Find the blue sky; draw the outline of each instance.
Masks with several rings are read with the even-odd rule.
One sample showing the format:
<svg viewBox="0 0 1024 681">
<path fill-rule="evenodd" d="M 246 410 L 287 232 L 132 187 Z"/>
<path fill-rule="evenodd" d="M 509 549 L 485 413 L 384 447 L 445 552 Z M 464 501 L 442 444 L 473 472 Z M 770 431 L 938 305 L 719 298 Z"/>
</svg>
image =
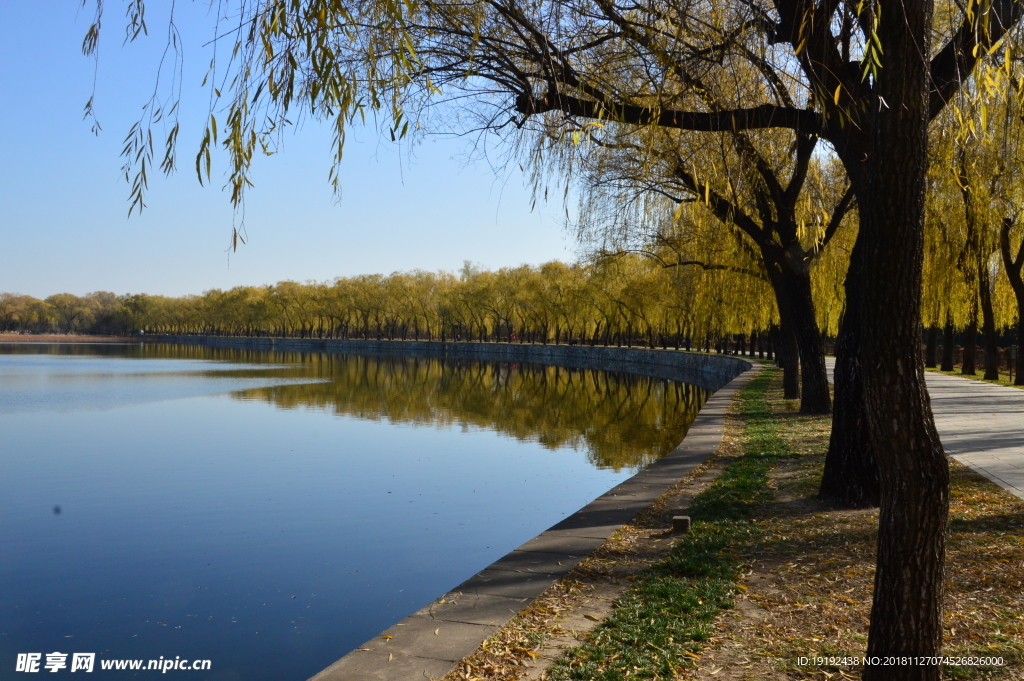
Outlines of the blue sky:
<svg viewBox="0 0 1024 681">
<path fill-rule="evenodd" d="M 429 139 L 408 154 L 366 129 L 351 133 L 342 170 L 343 198 L 336 204 L 328 181 L 330 132 L 313 122 L 286 136 L 281 154 L 258 160 L 245 214 L 249 243 L 230 256 L 227 251 L 233 215 L 227 196 L 221 189 L 224 166 L 214 167 L 214 187 L 200 188 L 192 168 L 208 95 L 199 87 L 210 54 L 201 46 L 210 30 L 204 2 L 178 2 L 178 22 L 186 41 L 181 144 L 177 175 L 151 177 L 146 212 L 127 218 L 128 188 L 120 172 L 121 141 L 151 91 L 166 28 L 165 2 L 149 2 L 150 37 L 141 44 L 123 46 L 123 2 L 108 2 L 100 51 L 96 103 L 102 134 L 94 138 L 81 113 L 92 88 L 93 62 L 80 54 L 80 43 L 93 14 L 73 0 L 46 3 L 5 2 L 5 21 L 0 24 L 0 83 L 6 104 L 0 111 L 0 290 L 42 297 L 64 291 L 80 294 L 96 290 L 177 295 L 285 280 L 328 280 L 338 276 L 412 269 L 457 270 L 466 259 L 490 268 L 574 258 L 575 244 L 563 228 L 564 207 L 556 201 L 530 210 L 532 199 L 519 171 L 498 177 L 486 163 L 463 161 L 469 140 Z"/>
</svg>

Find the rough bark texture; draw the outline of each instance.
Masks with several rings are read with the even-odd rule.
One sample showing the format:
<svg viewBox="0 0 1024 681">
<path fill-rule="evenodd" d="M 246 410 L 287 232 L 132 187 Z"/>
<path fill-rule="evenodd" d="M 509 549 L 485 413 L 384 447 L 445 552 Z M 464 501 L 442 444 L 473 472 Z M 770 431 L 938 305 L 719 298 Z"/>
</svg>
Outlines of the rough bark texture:
<svg viewBox="0 0 1024 681">
<path fill-rule="evenodd" d="M 781 320 L 781 345 L 779 354 L 784 372 L 784 395 L 786 399 L 801 398 L 801 413 L 819 414 L 831 413 L 831 401 L 824 352 L 824 343 L 817 323 L 813 300 L 809 270 L 788 264 L 772 249 L 763 249 L 762 254 L 765 259 Z"/>
<path fill-rule="evenodd" d="M 876 31 L 886 51 L 885 67 L 878 70 L 877 93 L 880 99 L 871 105 L 870 142 L 860 169 L 849 159 L 843 160 L 856 186 L 860 209 L 860 233 L 854 249 L 863 267 L 859 283 L 860 319 L 871 324 L 859 338 L 867 431 L 879 466 L 881 486 L 877 564 L 867 655 L 872 656 L 934 656 L 941 652 L 945 538 L 949 497 L 949 466 L 936 431 L 925 384 L 921 343 L 920 306 L 929 111 L 929 73 L 927 60 L 932 12 L 931 0 L 908 0 L 885 6 Z M 895 666 L 867 665 L 864 680 L 939 681 L 942 666 L 913 664 Z"/>
<path fill-rule="evenodd" d="M 847 303 L 836 344 L 835 389 L 835 402 L 830 440 L 818 497 L 830 505 L 853 508 L 879 506 L 881 493 L 878 465 L 873 454 L 865 425 L 863 382 L 860 366 L 860 335 L 863 327 L 857 313 L 861 310 L 858 281 L 861 266 L 856 266 L 851 262 L 846 281 Z"/>
<path fill-rule="evenodd" d="M 793 331 L 793 325 L 785 321 L 780 325 L 779 340 L 779 345 L 776 352 L 777 362 L 783 369 L 783 384 L 784 398 L 792 400 L 800 398 L 799 357 L 799 352 L 795 333 Z"/>
<path fill-rule="evenodd" d="M 825 358 L 824 343 L 817 323 L 813 302 L 809 271 L 806 276 L 788 273 L 783 274 L 788 291 L 788 297 L 793 311 L 792 318 L 800 360 L 801 388 L 801 412 L 808 414 L 830 414 L 832 407 Z"/>
<path fill-rule="evenodd" d="M 928 328 L 926 345 L 925 368 L 935 368 L 937 365 L 937 351 L 938 335 L 939 331 L 938 327 L 933 325 Z"/>
</svg>

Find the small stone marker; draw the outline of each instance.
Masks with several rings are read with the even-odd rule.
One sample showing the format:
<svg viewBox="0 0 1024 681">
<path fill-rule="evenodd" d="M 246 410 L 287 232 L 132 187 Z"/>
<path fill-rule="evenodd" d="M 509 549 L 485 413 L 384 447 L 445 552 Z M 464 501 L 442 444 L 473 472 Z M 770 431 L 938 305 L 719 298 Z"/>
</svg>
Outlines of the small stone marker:
<svg viewBox="0 0 1024 681">
<path fill-rule="evenodd" d="M 690 531 L 691 519 L 689 516 L 672 516 L 672 532 L 675 534 L 685 534 Z"/>
</svg>

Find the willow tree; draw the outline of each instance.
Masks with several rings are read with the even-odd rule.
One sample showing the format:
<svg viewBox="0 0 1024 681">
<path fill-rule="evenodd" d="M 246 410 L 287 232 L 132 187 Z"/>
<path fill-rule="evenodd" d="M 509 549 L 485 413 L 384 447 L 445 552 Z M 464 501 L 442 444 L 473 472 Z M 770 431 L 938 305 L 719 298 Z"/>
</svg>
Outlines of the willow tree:
<svg viewBox="0 0 1024 681">
<path fill-rule="evenodd" d="M 1024 338 L 1024 236 L 1021 221 L 1024 182 L 1020 170 L 1024 157 L 1024 73 L 1019 58 L 1008 51 L 998 54 L 977 84 L 961 93 L 962 105 L 956 109 L 963 123 L 949 138 L 958 149 L 955 178 L 966 208 L 965 221 L 976 242 L 982 244 L 978 278 L 984 282 L 981 299 L 986 329 L 992 327 L 991 358 L 986 357 L 986 378 L 998 378 L 998 362 L 995 358 L 994 329 L 1000 322 L 998 298 L 987 291 L 1003 283 L 1010 285 L 1016 304 L 1018 345 Z M 1020 372 L 1024 365 L 1024 353 L 1017 351 L 1015 384 L 1024 385 Z M 996 262 L 992 263 L 993 250 L 997 253 Z"/>
<path fill-rule="evenodd" d="M 386 115 L 389 133 L 397 138 L 422 122 L 445 126 L 450 119 L 429 112 L 459 110 L 459 122 L 517 139 L 555 126 L 640 131 L 654 126 L 692 133 L 789 129 L 805 144 L 821 139 L 842 161 L 858 203 L 859 230 L 847 279 L 842 351 L 839 382 L 858 385 L 856 401 L 839 404 L 858 412 L 881 477 L 881 503 L 878 558 L 868 654 L 930 656 L 940 651 L 945 526 L 948 510 L 948 466 L 932 420 L 920 358 L 920 299 L 928 125 L 1021 15 L 1017 0 L 935 6 L 933 0 L 905 0 L 891 5 L 880 0 L 657 0 L 540 0 L 524 3 L 508 0 L 351 2 L 347 0 L 239 0 L 231 4 L 233 29 L 222 34 L 234 45 L 230 77 L 215 76 L 214 106 L 225 106 L 223 132 L 212 115 L 197 158 L 197 172 L 209 178 L 210 150 L 220 134 L 230 159 L 229 182 L 234 202 L 242 201 L 251 159 L 286 124 L 293 108 L 334 121 L 339 155 L 347 123 L 373 109 Z M 147 169 L 153 162 L 149 122 L 180 111 L 154 102 L 127 139 L 128 177 L 136 176 L 134 196 L 140 206 Z M 939 679 L 939 666 L 868 667 L 864 678 Z M 172 122 L 163 167 L 174 167 L 177 126 Z M 142 0 L 135 0 L 128 11 L 139 35 Z M 694 185 L 708 195 L 712 184 L 698 173 Z M 87 34 L 86 52 L 95 48 L 98 24 Z M 791 102 L 782 97 L 781 83 L 791 91 Z"/>
<path fill-rule="evenodd" d="M 816 153 L 819 138 L 780 130 L 734 131 L 697 135 L 655 126 L 636 131 L 618 129 L 616 137 L 584 130 L 588 134 L 579 144 L 561 145 L 566 163 L 576 166 L 581 188 L 579 230 L 603 251 L 626 250 L 648 254 L 667 267 L 694 267 L 723 270 L 765 278 L 771 285 L 782 326 L 786 398 L 800 397 L 803 413 L 830 413 L 831 407 L 823 344 L 815 310 L 811 268 L 848 214 L 854 199 L 842 170 Z M 793 104 L 788 88 L 779 84 L 780 98 Z M 702 93 L 711 106 L 717 105 L 709 88 Z M 797 354 L 803 389 L 797 387 Z"/>
<path fill-rule="evenodd" d="M 932 329 L 944 322 L 946 335 L 942 364 L 944 370 L 952 370 L 952 329 L 963 328 L 966 332 L 961 373 L 975 375 L 976 338 L 980 326 L 985 338 L 985 379 L 998 379 L 998 363 L 994 288 L 999 276 L 998 245 L 999 205 L 992 193 L 1004 184 L 1002 176 L 1008 170 L 998 154 L 999 135 L 991 130 L 978 130 L 981 120 L 970 126 L 950 125 L 956 116 L 978 118 L 977 97 L 971 97 L 970 88 L 959 95 L 956 108 L 945 112 L 933 135 L 931 176 L 927 216 L 929 222 L 924 296 Z"/>
</svg>

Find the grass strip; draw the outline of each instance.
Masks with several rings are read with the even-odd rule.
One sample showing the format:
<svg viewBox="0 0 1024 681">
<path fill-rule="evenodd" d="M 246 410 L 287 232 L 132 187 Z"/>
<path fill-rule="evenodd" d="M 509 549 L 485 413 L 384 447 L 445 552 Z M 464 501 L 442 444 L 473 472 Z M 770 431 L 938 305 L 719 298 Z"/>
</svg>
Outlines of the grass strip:
<svg viewBox="0 0 1024 681">
<path fill-rule="evenodd" d="M 549 678 L 558 681 L 619 681 L 625 679 L 671 679 L 683 669 L 692 667 L 703 644 L 710 639 L 715 620 L 722 610 L 732 608 L 735 594 L 742 589 L 737 583 L 744 567 L 743 549 L 758 540 L 759 530 L 753 519 L 754 508 L 772 500 L 774 493 L 768 482 L 768 473 L 779 461 L 792 455 L 778 433 L 778 421 L 773 418 L 766 392 L 776 370 L 767 369 L 754 378 L 740 394 L 745 453 L 729 463 L 717 479 L 688 508 L 693 521 L 692 531 L 676 544 L 669 556 L 637 575 L 631 588 L 623 595 L 611 616 L 580 646 L 567 652 L 549 671 Z"/>
<path fill-rule="evenodd" d="M 994 380 L 984 379 L 984 370 L 974 375 L 963 374 L 961 369 L 956 369 L 953 371 L 944 371 L 938 368 L 926 368 L 926 371 L 934 373 L 974 380 L 1002 386 L 1020 389 L 1024 389 L 1024 386 L 1015 384 L 1010 378 L 1009 372 L 1003 371 L 999 371 L 999 379 Z"/>
</svg>

